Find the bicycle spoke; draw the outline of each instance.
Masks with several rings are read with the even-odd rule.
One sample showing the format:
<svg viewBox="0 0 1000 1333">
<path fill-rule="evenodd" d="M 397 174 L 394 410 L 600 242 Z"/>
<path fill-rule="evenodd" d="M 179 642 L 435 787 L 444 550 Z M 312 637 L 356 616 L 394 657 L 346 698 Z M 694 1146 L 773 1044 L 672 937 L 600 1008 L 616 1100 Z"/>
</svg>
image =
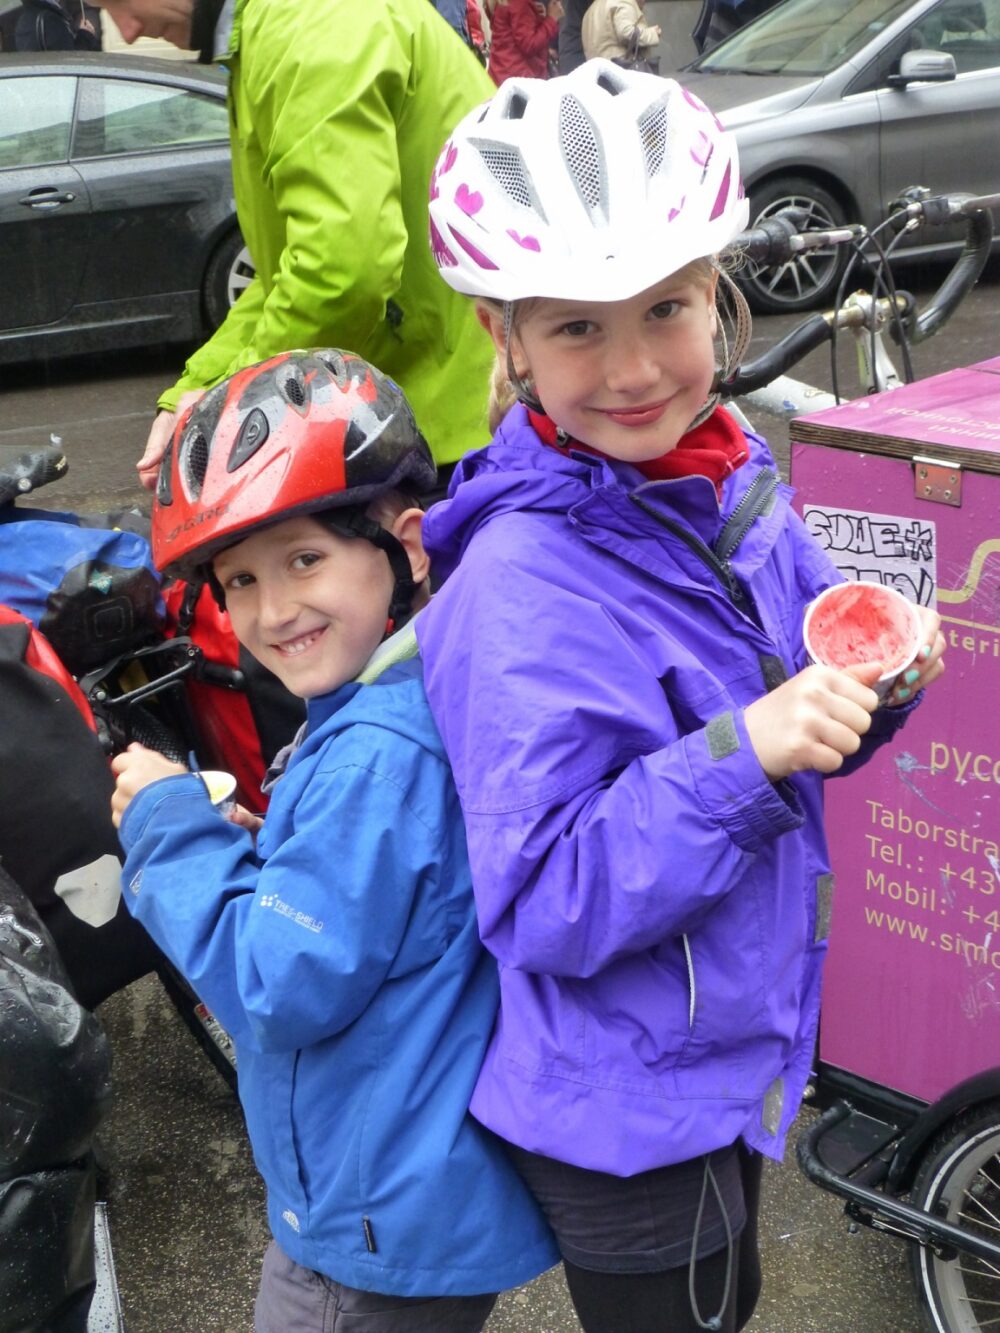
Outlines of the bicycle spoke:
<svg viewBox="0 0 1000 1333">
<path fill-rule="evenodd" d="M 962 1192 L 965 1199 L 980 1209 L 993 1225 L 991 1226 L 980 1219 L 975 1219 L 975 1224 L 986 1230 L 990 1230 L 1000 1233 L 1000 1217 L 977 1195 L 973 1191 L 971 1185 L 964 1187 Z M 981 1165 L 976 1172 L 976 1178 L 981 1178 L 986 1181 L 987 1187 L 995 1192 L 997 1188 L 997 1184 Z M 959 1214 L 964 1220 L 973 1222 L 972 1218 L 968 1217 L 965 1212 L 960 1210 Z"/>
<path fill-rule="evenodd" d="M 992 1280 L 996 1280 L 1000 1279 L 1000 1269 L 996 1268 L 985 1260 L 980 1260 L 977 1261 L 984 1265 L 983 1269 L 976 1270 L 962 1267 L 960 1264 L 956 1266 L 956 1270 L 982 1279 Z"/>
<path fill-rule="evenodd" d="M 1000 1234 L 1000 1222 L 989 1210 L 984 1208 L 984 1212 L 998 1224 L 990 1225 L 977 1216 L 973 1216 L 963 1210 L 958 1210 L 955 1216 L 984 1232 L 992 1232 Z M 978 1201 L 970 1197 L 970 1203 L 977 1203 Z"/>
</svg>

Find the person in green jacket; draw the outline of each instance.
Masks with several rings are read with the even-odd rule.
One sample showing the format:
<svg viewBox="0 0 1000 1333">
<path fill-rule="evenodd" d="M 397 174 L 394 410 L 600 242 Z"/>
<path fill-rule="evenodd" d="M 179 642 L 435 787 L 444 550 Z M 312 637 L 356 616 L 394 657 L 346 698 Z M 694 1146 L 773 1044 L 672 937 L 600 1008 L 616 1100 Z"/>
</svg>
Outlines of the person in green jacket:
<svg viewBox="0 0 1000 1333">
<path fill-rule="evenodd" d="M 493 363 L 491 345 L 476 320 L 472 305 L 440 283 L 428 243 L 427 203 L 431 170 L 452 126 L 496 90 L 473 53 L 426 0 L 246 0 L 100 0 L 129 44 L 142 35 L 161 37 L 227 66 L 234 191 L 240 225 L 257 273 L 216 332 L 190 357 L 179 380 L 164 392 L 138 471 L 144 484 L 152 489 L 179 408 L 186 408 L 208 388 L 245 367 L 287 350 L 332 345 L 349 348 L 380 367 L 402 386 L 421 422 L 440 470 L 484 439 L 487 390 Z"/>
</svg>

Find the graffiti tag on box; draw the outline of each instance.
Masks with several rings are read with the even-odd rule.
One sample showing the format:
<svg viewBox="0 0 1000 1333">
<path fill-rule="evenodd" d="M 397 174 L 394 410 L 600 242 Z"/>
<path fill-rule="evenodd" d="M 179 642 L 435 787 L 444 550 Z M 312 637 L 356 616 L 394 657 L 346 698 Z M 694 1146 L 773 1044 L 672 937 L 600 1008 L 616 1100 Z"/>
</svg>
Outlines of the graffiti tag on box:
<svg viewBox="0 0 1000 1333">
<path fill-rule="evenodd" d="M 935 524 L 925 519 L 876 514 L 826 506 L 806 505 L 803 510 L 803 518 L 809 530 L 846 578 L 879 583 L 893 587 L 921 606 L 934 606 L 937 584 L 937 545 Z"/>
</svg>

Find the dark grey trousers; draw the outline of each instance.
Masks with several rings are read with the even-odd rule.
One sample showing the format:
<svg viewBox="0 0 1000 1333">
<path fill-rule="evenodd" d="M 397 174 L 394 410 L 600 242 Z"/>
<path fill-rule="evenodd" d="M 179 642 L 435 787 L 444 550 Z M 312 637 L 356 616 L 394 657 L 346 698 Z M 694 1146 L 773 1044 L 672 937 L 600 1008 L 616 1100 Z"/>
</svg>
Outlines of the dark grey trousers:
<svg viewBox="0 0 1000 1333">
<path fill-rule="evenodd" d="M 265 1254 L 260 1288 L 256 1302 L 254 1333 L 480 1333 L 495 1303 L 496 1294 L 462 1297 L 400 1297 L 362 1291 L 335 1282 L 295 1263 L 272 1241 Z"/>
</svg>

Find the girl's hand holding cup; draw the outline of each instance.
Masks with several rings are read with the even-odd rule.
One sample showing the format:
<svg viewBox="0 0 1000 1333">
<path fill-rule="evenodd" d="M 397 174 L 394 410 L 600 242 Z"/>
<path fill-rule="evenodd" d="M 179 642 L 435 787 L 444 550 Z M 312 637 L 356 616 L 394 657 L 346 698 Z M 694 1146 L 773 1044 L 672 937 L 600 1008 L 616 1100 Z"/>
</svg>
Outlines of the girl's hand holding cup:
<svg viewBox="0 0 1000 1333">
<path fill-rule="evenodd" d="M 919 605 L 916 609 L 921 625 L 921 648 L 911 665 L 897 677 L 892 689 L 884 702 L 888 706 L 892 707 L 909 702 L 917 692 L 937 680 L 946 668 L 942 658 L 947 643 L 940 627 L 940 617 L 936 611 Z"/>
<path fill-rule="evenodd" d="M 840 669 L 813 664 L 744 709 L 744 719 L 750 741 L 765 773 L 774 782 L 800 771 L 836 772 L 846 758 L 857 751 L 880 701 L 874 687 L 881 673 L 881 664 L 876 662 Z"/>
<path fill-rule="evenodd" d="M 806 769 L 827 773 L 836 771 L 846 757 L 856 752 L 878 706 L 902 706 L 943 673 L 945 641 L 937 612 L 910 602 L 893 590 L 880 585 L 852 582 L 829 588 L 808 607 L 804 627 L 805 645 L 815 664 L 747 708 L 744 714 L 752 745 L 767 775 L 774 781 Z"/>
</svg>

